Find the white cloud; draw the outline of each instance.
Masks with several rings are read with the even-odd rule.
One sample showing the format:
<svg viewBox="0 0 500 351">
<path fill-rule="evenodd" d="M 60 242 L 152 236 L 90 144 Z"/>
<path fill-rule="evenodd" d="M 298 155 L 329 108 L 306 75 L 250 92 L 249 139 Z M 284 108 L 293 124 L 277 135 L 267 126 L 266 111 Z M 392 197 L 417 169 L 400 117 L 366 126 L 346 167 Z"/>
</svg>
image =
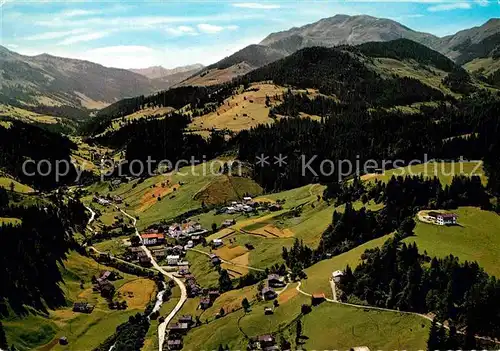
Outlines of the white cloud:
<svg viewBox="0 0 500 351">
<path fill-rule="evenodd" d="M 445 3 L 437 5 L 432 6 L 428 8 L 428 11 L 434 12 L 441 11 L 447 11 L 461 9 L 469 9 L 472 7 L 470 3 L 464 2 L 461 2 L 457 3 Z"/>
<path fill-rule="evenodd" d="M 46 32 L 42 33 L 24 37 L 21 39 L 28 40 L 47 40 L 63 38 L 68 36 L 73 35 L 84 33 L 87 29 L 73 29 L 75 30 L 63 31 Z"/>
<path fill-rule="evenodd" d="M 68 45 L 77 43 L 82 42 L 84 42 L 96 40 L 104 37 L 108 35 L 110 33 L 106 32 L 93 32 L 91 33 L 90 33 L 78 35 L 68 37 L 56 44 L 57 45 Z"/>
<path fill-rule="evenodd" d="M 224 30 L 224 27 L 216 25 L 207 24 L 203 23 L 204 24 L 198 24 L 197 27 L 201 32 L 212 34 L 220 32 Z"/>
<path fill-rule="evenodd" d="M 215 34 L 220 32 L 224 30 L 229 30 L 233 31 L 239 29 L 239 26 L 235 25 L 221 26 L 203 23 L 197 25 L 198 30 L 201 32 L 209 34 Z"/>
<path fill-rule="evenodd" d="M 33 24 L 48 27 L 77 28 L 114 28 L 121 29 L 125 28 L 138 29 L 155 29 L 160 25 L 180 25 L 186 23 L 209 23 L 232 22 L 240 20 L 259 19 L 264 19 L 267 17 L 263 14 L 247 13 L 221 13 L 216 15 L 204 16 L 136 16 L 114 17 L 102 17 L 98 16 L 80 19 L 64 19 L 56 20 L 52 17 L 32 18 Z M 29 19 L 24 16 L 23 21 L 28 23 Z"/>
<path fill-rule="evenodd" d="M 128 45 L 103 47 L 87 50 L 83 50 L 69 46 L 54 46 L 47 52 L 51 55 L 90 61 L 109 67 L 114 67 L 127 69 L 132 68 L 141 68 L 160 65 L 167 68 L 171 68 L 191 64 L 199 63 L 208 65 L 216 62 L 251 44 L 260 42 L 263 38 L 261 37 L 253 37 L 239 40 L 235 42 L 225 42 L 214 44 L 209 44 L 189 46 L 169 46 L 160 48 L 136 45 Z M 23 47 L 15 51 L 25 55 L 37 55 L 48 51 L 42 48 Z"/>
<path fill-rule="evenodd" d="M 489 1 L 487 0 L 475 0 L 475 2 L 479 5 L 483 7 L 485 7 L 489 5 Z"/>
<path fill-rule="evenodd" d="M 12 48 L 14 49 L 19 47 L 19 45 L 15 44 L 6 44 L 7 47 Z"/>
<path fill-rule="evenodd" d="M 192 35 L 198 35 L 197 31 L 192 27 L 183 25 L 182 26 L 174 27 L 169 27 L 165 28 L 165 31 L 169 34 L 173 36 Z"/>
<path fill-rule="evenodd" d="M 101 11 L 89 10 L 78 9 L 74 9 L 72 10 L 67 10 L 59 13 L 58 16 L 66 17 L 73 18 L 71 17 L 86 16 L 93 15 L 102 13 Z"/>
<path fill-rule="evenodd" d="M 240 8 L 259 9 L 276 9 L 280 8 L 280 5 L 275 4 L 255 3 L 234 3 L 236 4 L 232 4 L 232 6 Z"/>
</svg>

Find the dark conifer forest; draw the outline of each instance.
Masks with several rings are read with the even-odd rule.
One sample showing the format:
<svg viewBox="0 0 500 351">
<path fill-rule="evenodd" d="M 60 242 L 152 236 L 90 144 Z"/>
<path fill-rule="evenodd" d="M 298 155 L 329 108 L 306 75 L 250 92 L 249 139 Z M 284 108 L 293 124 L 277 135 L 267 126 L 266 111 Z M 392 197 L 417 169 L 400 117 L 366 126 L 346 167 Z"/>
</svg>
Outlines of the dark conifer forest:
<svg viewBox="0 0 500 351">
<path fill-rule="evenodd" d="M 64 293 L 58 285 L 62 280 L 59 268 L 73 244 L 72 232 L 76 229 L 81 229 L 85 227 L 87 217 L 83 205 L 78 201 L 71 200 L 63 202 L 62 199 L 54 198 L 52 202 L 42 202 L 29 205 L 23 205 L 12 201 L 12 196 L 18 196 L 0 187 L 0 217 L 19 218 L 20 224 L 0 224 L 0 237 L 2 241 L 0 248 L 0 261 L 2 268 L 0 272 L 0 280 L 5 283 L 0 285 L 0 315 L 8 314 L 7 303 L 16 313 L 27 314 L 26 305 L 42 311 L 66 304 Z"/>
<path fill-rule="evenodd" d="M 77 146 L 66 137 L 26 123 L 12 121 L 9 128 L 0 126 L 0 166 L 6 172 L 17 178 L 22 182 L 39 189 L 52 189 L 61 185 L 73 183 L 76 178 L 76 172 L 74 167 L 71 163 L 70 153 L 72 148 L 73 150 Z M 62 173 L 68 173 L 61 176 L 59 180 L 56 177 L 56 164 L 60 161 Z M 27 164 L 23 170 L 23 166 L 26 160 L 32 160 Z M 40 165 L 40 171 L 37 170 L 37 165 Z M 63 162 L 66 166 L 62 167 Z"/>
</svg>

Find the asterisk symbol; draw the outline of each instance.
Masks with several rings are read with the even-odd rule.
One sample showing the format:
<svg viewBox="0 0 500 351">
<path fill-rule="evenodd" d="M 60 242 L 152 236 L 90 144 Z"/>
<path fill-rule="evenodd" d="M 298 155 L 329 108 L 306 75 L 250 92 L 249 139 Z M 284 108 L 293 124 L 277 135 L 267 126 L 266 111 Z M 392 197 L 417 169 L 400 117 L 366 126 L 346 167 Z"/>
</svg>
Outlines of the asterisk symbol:
<svg viewBox="0 0 500 351">
<path fill-rule="evenodd" d="M 278 164 L 279 167 L 283 167 L 282 166 L 287 164 L 287 162 L 285 161 L 287 158 L 287 156 L 283 156 L 280 152 L 279 156 L 274 156 L 275 162 L 273 163 Z"/>
<path fill-rule="evenodd" d="M 263 167 L 270 164 L 268 160 L 269 156 L 265 156 L 264 154 L 261 154 L 259 158 L 259 156 L 256 156 L 257 161 L 256 164 L 262 167 Z"/>
</svg>

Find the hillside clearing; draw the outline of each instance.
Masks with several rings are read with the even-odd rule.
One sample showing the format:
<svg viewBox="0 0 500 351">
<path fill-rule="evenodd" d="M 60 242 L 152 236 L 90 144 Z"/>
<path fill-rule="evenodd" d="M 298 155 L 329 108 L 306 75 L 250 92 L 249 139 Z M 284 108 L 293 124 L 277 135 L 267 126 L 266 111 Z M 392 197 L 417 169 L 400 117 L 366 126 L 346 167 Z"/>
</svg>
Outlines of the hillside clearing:
<svg viewBox="0 0 500 351">
<path fill-rule="evenodd" d="M 458 225 L 454 226 L 440 226 L 431 224 L 427 224 L 417 221 L 417 225 L 414 231 L 416 236 L 406 238 L 404 242 L 415 242 L 421 251 L 426 250 L 430 256 L 444 257 L 452 254 L 457 257 L 462 261 L 476 261 L 490 274 L 500 277 L 500 257 L 497 252 L 500 252 L 500 216 L 493 212 L 485 211 L 472 207 L 463 207 L 456 210 L 452 210 L 451 212 L 458 214 Z"/>
<path fill-rule="evenodd" d="M 306 268 L 305 271 L 307 279 L 302 281 L 302 290 L 312 294 L 313 293 L 323 293 L 328 297 L 333 299 L 330 283 L 329 281 L 332 276 L 332 273 L 337 270 L 344 270 L 348 264 L 353 270 L 362 262 L 361 256 L 366 250 L 382 246 L 385 241 L 392 237 L 392 233 L 391 234 L 375 239 L 354 248 L 354 249 L 328 259 L 320 261 L 310 267 Z"/>
<path fill-rule="evenodd" d="M 486 185 L 487 181 L 483 166 L 482 161 L 461 162 L 442 162 L 428 161 L 430 162 L 387 170 L 382 174 L 369 174 L 361 176 L 361 180 L 371 181 L 378 180 L 386 182 L 393 176 L 411 176 L 422 175 L 425 177 L 438 177 L 443 186 L 446 185 L 450 185 L 454 176 L 461 175 L 471 176 L 475 175 L 480 177 L 483 185 Z"/>
<path fill-rule="evenodd" d="M 228 129 L 234 131 L 238 131 L 251 128 L 261 124 L 273 123 L 273 119 L 269 117 L 269 107 L 266 106 L 266 96 L 269 96 L 271 102 L 275 102 L 274 95 L 281 96 L 286 89 L 272 84 L 258 83 L 250 85 L 250 88 L 231 97 L 226 99 L 222 105 L 214 112 L 199 117 L 195 117 L 190 125 L 190 129 L 194 130 L 211 129 Z"/>
</svg>

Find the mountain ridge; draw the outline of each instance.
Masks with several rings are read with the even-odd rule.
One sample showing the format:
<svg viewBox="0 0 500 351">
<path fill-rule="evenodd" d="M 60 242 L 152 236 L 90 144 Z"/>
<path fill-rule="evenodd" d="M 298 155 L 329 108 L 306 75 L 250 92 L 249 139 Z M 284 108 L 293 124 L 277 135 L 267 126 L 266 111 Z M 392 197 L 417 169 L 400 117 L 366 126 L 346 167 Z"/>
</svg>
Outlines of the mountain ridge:
<svg viewBox="0 0 500 351">
<path fill-rule="evenodd" d="M 424 45 L 447 56 L 453 60 L 457 59 L 466 48 L 470 45 L 478 43 L 490 36 L 500 32 L 500 19 L 492 18 L 482 25 L 462 30 L 452 35 L 441 37 L 428 33 L 416 31 L 394 20 L 366 15 L 352 16 L 339 14 L 299 27 L 293 27 L 287 30 L 271 33 L 258 44 L 252 44 L 214 64 L 207 67 L 225 67 L 225 61 L 236 65 L 238 60 L 248 62 L 252 60 L 256 62 L 262 61 L 266 64 L 287 56 L 303 48 L 315 46 L 332 47 L 345 44 L 357 45 L 369 42 L 386 41 L 401 39 L 408 39 Z M 265 53 L 259 58 L 242 55 L 247 52 L 255 55 L 259 53 Z M 265 48 L 269 48 L 274 55 L 269 55 Z M 258 46 L 260 50 L 250 50 Z M 458 51 L 460 45 L 464 46 Z"/>
</svg>

